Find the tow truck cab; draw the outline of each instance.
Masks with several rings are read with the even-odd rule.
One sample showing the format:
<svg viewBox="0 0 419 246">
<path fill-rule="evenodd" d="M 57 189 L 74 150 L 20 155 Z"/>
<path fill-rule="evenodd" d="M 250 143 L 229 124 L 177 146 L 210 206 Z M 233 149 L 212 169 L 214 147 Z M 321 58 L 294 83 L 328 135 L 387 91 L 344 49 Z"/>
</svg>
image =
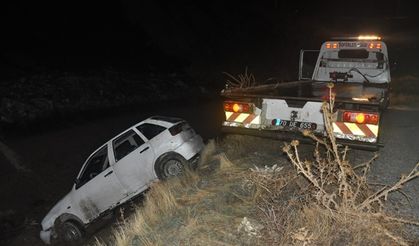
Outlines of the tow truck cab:
<svg viewBox="0 0 419 246">
<path fill-rule="evenodd" d="M 309 79 L 316 81 L 354 82 L 377 83 L 385 84 L 391 81 L 389 65 L 388 53 L 386 44 L 378 37 L 367 37 L 361 36 L 355 41 L 328 41 L 323 43 L 319 51 L 310 50 L 306 51 L 302 50 L 300 57 L 300 69 L 299 80 L 307 79 L 307 73 L 303 74 L 304 65 L 310 65 L 304 63 L 304 54 L 308 52 L 318 53 L 318 58 L 311 76 Z"/>
<path fill-rule="evenodd" d="M 246 134 L 283 139 L 300 138 L 300 131 L 308 129 L 319 135 L 325 135 L 325 127 L 321 108 L 322 102 L 329 98 L 329 83 L 334 82 L 333 92 L 335 96 L 335 112 L 333 126 L 334 135 L 340 142 L 350 146 L 376 150 L 380 146 L 379 139 L 381 115 L 383 109 L 388 105 L 390 77 L 390 72 L 387 48 L 386 44 L 377 37 L 360 37 L 355 40 L 330 41 L 324 42 L 319 50 L 301 50 L 300 58 L 299 81 L 262 85 L 244 88 L 226 88 L 220 93 L 225 99 L 224 104 L 225 120 L 222 124 L 222 131 L 230 133 Z M 306 58 L 311 56 L 316 58 L 310 65 Z"/>
</svg>

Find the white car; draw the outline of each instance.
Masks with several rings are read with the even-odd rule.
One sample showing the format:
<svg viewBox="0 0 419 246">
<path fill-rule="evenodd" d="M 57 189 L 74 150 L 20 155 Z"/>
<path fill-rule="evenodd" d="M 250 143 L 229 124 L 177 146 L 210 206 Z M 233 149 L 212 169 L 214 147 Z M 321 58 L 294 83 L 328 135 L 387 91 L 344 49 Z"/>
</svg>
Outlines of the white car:
<svg viewBox="0 0 419 246">
<path fill-rule="evenodd" d="M 39 235 L 45 243 L 50 244 L 52 240 L 77 241 L 81 239 L 86 227 L 96 219 L 110 210 L 140 194 L 148 188 L 153 181 L 179 175 L 186 165 L 193 165 L 199 157 L 200 152 L 204 146 L 202 138 L 192 129 L 186 121 L 180 119 L 160 116 L 153 116 L 129 128 L 100 147 L 89 156 L 83 165 L 76 179 L 71 191 L 52 208 L 42 221 L 42 230 Z"/>
</svg>

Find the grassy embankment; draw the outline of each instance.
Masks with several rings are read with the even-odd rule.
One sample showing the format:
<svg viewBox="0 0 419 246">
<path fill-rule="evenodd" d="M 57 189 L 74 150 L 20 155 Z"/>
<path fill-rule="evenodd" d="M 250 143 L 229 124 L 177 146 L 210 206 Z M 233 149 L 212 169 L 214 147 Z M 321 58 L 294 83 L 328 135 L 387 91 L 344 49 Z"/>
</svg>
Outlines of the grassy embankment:
<svg viewBox="0 0 419 246">
<path fill-rule="evenodd" d="M 281 152 L 280 146 L 264 145 L 256 138 L 251 139 L 250 143 L 242 141 L 243 137 L 231 136 L 218 143 L 211 141 L 204 150 L 201 161 L 196 171 L 188 171 L 183 177 L 163 182 L 155 183 L 146 197 L 144 204 L 136 209 L 136 213 L 125 221 L 119 229 L 115 231 L 109 244 L 122 246 L 129 245 L 413 245 L 418 242 L 418 238 L 412 238 L 405 228 L 419 226 L 418 222 L 405 218 L 397 218 L 385 211 L 386 201 L 389 194 L 400 189 L 407 182 L 419 176 L 419 162 L 410 173 L 401 177 L 396 183 L 378 190 L 371 189 L 368 184 L 367 175 L 373 161 L 377 156 L 373 156 L 370 161 L 358 165 L 349 163 L 347 156 L 348 149 L 342 146 L 337 146 L 330 128 L 332 101 L 323 105 L 323 111 L 328 127 L 328 138 L 320 139 L 309 132 L 305 132 L 306 137 L 315 138 L 316 146 L 312 155 L 302 156 L 298 140 L 283 146 L 282 150 L 288 157 L 288 162 L 283 161 L 274 165 L 264 166 L 273 162 L 267 159 L 265 164 L 262 157 L 256 160 L 240 158 L 243 153 L 262 148 Z M 98 240 L 96 245 L 108 245 L 104 241 Z"/>
</svg>

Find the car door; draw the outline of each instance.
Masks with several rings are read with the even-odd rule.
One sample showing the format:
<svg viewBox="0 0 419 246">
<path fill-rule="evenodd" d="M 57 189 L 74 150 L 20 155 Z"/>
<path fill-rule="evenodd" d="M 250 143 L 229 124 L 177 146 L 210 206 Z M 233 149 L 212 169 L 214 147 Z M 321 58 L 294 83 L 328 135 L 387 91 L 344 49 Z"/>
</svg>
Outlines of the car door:
<svg viewBox="0 0 419 246">
<path fill-rule="evenodd" d="M 84 217 L 85 221 L 91 221 L 103 212 L 119 204 L 122 199 L 128 195 L 126 191 L 119 181 L 109 161 L 109 145 L 106 144 L 92 154 L 85 163 L 76 181 L 76 185 L 74 187 L 77 204 L 80 214 Z"/>
<path fill-rule="evenodd" d="M 320 51 L 318 50 L 300 50 L 299 72 L 299 80 L 311 80 L 316 66 L 317 61 Z"/>
<path fill-rule="evenodd" d="M 129 193 L 137 193 L 146 189 L 152 181 L 156 178 L 154 174 L 154 154 L 153 150 L 149 144 L 145 142 L 143 137 L 139 135 L 134 130 L 130 129 L 116 138 L 112 141 L 113 156 L 110 158 L 114 158 L 114 170 L 118 177 L 121 177 L 120 181 Z"/>
</svg>

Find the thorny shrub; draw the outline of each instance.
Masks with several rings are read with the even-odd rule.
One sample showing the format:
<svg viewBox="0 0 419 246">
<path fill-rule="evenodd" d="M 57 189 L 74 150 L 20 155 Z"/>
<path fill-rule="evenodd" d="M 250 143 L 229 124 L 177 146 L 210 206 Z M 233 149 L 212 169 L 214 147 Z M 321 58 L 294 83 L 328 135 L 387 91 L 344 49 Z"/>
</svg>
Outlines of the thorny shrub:
<svg viewBox="0 0 419 246">
<path fill-rule="evenodd" d="M 320 213 L 329 217 L 328 223 L 337 223 L 346 220 L 353 221 L 368 221 L 364 223 L 371 224 L 370 228 L 374 227 L 378 228 L 376 232 L 386 236 L 398 244 L 403 245 L 408 245 L 408 242 L 385 227 L 380 221 L 393 222 L 416 225 L 419 225 L 418 222 L 392 217 L 383 211 L 384 206 L 389 194 L 402 188 L 404 184 L 419 176 L 419 162 L 409 174 L 402 176 L 396 183 L 391 186 L 386 186 L 379 190 L 374 192 L 368 187 L 367 177 L 371 164 L 378 156 L 376 153 L 369 161 L 354 168 L 349 162 L 347 157 L 348 147 L 338 145 L 333 133 L 332 124 L 334 117 L 334 100 L 335 96 L 331 91 L 333 84 L 329 84 L 330 101 L 323 103 L 322 108 L 327 136 L 323 138 L 319 137 L 308 131 L 303 132 L 304 135 L 313 139 L 316 143 L 313 160 L 304 160 L 300 157 L 299 148 L 299 142 L 295 140 L 284 145 L 283 150 L 288 156 L 292 164 L 300 175 L 302 175 L 308 182 L 311 188 L 311 196 L 316 208 L 317 213 Z M 309 228 L 301 227 L 291 234 L 294 241 L 305 245 L 310 243 L 318 237 L 312 233 L 310 235 Z M 313 211 L 313 206 L 310 207 L 305 211 Z M 352 243 L 355 242 L 352 235 Z"/>
</svg>

